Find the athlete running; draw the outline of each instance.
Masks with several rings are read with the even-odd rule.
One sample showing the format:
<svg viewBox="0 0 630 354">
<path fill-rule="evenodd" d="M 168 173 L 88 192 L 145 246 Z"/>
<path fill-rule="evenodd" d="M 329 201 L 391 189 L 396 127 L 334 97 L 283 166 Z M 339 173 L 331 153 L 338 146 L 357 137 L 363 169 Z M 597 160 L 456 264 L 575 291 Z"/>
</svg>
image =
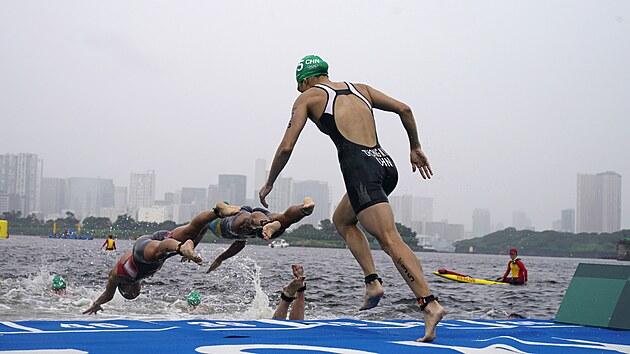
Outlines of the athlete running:
<svg viewBox="0 0 630 354">
<path fill-rule="evenodd" d="M 373 113 L 373 108 L 395 113 L 399 116 L 409 139 L 412 171 L 418 170 L 423 178 L 431 178 L 432 172 L 428 159 L 421 148 L 414 117 L 409 106 L 386 95 L 368 85 L 345 82 L 332 82 L 328 76 L 328 64 L 318 56 L 308 55 L 299 62 L 296 71 L 297 89 L 301 93 L 294 103 L 289 124 L 274 157 L 267 181 L 259 193 L 261 203 L 267 208 L 266 196 L 270 193 L 277 178 L 287 163 L 302 130 L 309 118 L 325 134 L 330 136 L 337 148 L 339 161 L 347 192 L 343 197 L 333 215 L 333 223 L 363 270 L 366 289 L 362 310 L 371 308 L 377 305 L 384 293 L 366 237 L 357 226 L 358 221 L 371 234 L 375 236 L 382 248 L 390 257 L 417 299 L 425 320 L 425 334 L 419 341 L 433 341 L 436 336 L 436 326 L 446 312 L 432 293 L 425 279 L 420 261 L 402 239 L 396 228 L 392 210 L 387 197 L 395 188 L 398 178 L 397 170 L 392 159 L 379 144 Z"/>
</svg>

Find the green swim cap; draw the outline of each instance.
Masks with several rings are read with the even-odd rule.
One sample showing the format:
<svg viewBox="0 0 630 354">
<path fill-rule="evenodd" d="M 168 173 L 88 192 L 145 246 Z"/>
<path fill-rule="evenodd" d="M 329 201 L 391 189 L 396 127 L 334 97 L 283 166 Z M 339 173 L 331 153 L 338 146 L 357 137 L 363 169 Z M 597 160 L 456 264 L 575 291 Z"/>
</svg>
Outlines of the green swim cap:
<svg viewBox="0 0 630 354">
<path fill-rule="evenodd" d="M 296 79 L 298 84 L 304 80 L 310 77 L 321 75 L 328 75 L 328 65 L 323 59 L 316 55 L 308 55 L 300 60 L 296 69 Z"/>
<path fill-rule="evenodd" d="M 67 283 L 65 279 L 59 275 L 55 275 L 52 282 L 52 288 L 55 290 L 62 290 L 66 288 Z"/>
<path fill-rule="evenodd" d="M 187 300 L 188 305 L 191 306 L 198 306 L 201 302 L 201 295 L 199 292 L 195 291 L 191 291 L 188 295 Z"/>
</svg>

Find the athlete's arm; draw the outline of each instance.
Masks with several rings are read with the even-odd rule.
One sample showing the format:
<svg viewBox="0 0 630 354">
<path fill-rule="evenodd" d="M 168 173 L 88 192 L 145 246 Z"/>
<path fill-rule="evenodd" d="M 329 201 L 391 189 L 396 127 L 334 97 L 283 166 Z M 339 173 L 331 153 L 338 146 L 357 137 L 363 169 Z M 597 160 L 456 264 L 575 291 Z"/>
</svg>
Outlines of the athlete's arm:
<svg viewBox="0 0 630 354">
<path fill-rule="evenodd" d="M 282 140 L 277 148 L 270 170 L 267 182 L 259 191 L 259 196 L 262 206 L 269 207 L 265 197 L 270 193 L 277 178 L 286 165 L 293 151 L 294 147 L 297 142 L 298 138 L 304 127 L 308 118 L 308 91 L 299 96 L 296 100 L 293 106 L 290 120 Z"/>
<path fill-rule="evenodd" d="M 395 113 L 399 116 L 407 134 L 410 146 L 410 160 L 413 173 L 417 168 L 424 179 L 430 179 L 433 174 L 427 157 L 422 149 L 418 135 L 416 122 L 411 109 L 408 105 L 393 98 L 367 85 L 365 85 L 371 99 L 373 108 Z"/>
<path fill-rule="evenodd" d="M 119 281 L 116 270 L 118 263 L 116 263 L 109 273 L 105 291 L 100 295 L 98 299 L 94 302 L 90 308 L 83 312 L 83 314 L 95 314 L 102 309 L 101 305 L 110 301 L 113 297 L 117 288 Z"/>
<path fill-rule="evenodd" d="M 238 240 L 233 242 L 227 250 L 222 253 L 215 259 L 206 272 L 208 273 L 214 270 L 220 266 L 224 260 L 232 257 L 240 252 L 244 248 L 246 244 L 246 240 Z"/>
</svg>

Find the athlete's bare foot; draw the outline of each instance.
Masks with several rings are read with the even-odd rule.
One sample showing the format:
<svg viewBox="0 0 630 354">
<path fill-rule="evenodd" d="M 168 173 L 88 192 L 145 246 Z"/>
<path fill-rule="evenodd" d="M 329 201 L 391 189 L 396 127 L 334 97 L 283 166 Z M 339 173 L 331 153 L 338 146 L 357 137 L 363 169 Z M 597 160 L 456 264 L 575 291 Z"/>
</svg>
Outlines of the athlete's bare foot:
<svg viewBox="0 0 630 354">
<path fill-rule="evenodd" d="M 377 278 L 375 280 L 367 284 L 366 285 L 366 291 L 363 304 L 359 310 L 367 310 L 376 307 L 380 301 L 380 300 L 384 294 L 384 291 L 380 282 Z"/>
<path fill-rule="evenodd" d="M 301 208 L 302 213 L 305 215 L 311 215 L 315 206 L 315 204 L 311 197 L 305 197 L 303 200 L 303 204 Z"/>
<path fill-rule="evenodd" d="M 271 222 L 264 225 L 262 229 L 262 234 L 264 239 L 268 241 L 271 241 L 271 236 L 275 233 L 280 230 L 282 226 L 280 222 L 281 221 L 276 220 L 276 221 Z"/>
<path fill-rule="evenodd" d="M 295 297 L 296 293 L 298 289 L 304 286 L 304 279 L 305 281 L 304 271 L 302 266 L 298 264 L 294 264 L 292 267 L 294 278 L 290 283 L 283 287 L 283 292 L 286 296 L 291 297 Z"/>
<path fill-rule="evenodd" d="M 304 276 L 304 271 L 303 266 L 302 266 L 299 264 L 293 264 L 292 267 L 293 276 L 296 278 Z"/>
<path fill-rule="evenodd" d="M 182 262 L 185 258 L 185 260 L 190 260 L 198 264 L 202 264 L 202 259 L 195 253 L 194 248 L 194 241 L 190 239 L 189 239 L 180 247 L 180 251 L 182 255 Z"/>
<path fill-rule="evenodd" d="M 221 218 L 237 214 L 240 210 L 240 206 L 234 206 L 226 204 L 223 202 L 218 202 L 215 206 L 216 208 L 219 212 Z"/>
<path fill-rule="evenodd" d="M 435 300 L 429 303 L 425 308 L 423 312 L 423 316 L 425 325 L 425 333 L 424 337 L 418 339 L 417 342 L 429 342 L 433 341 L 436 337 L 436 327 L 445 314 L 444 308 Z"/>
</svg>

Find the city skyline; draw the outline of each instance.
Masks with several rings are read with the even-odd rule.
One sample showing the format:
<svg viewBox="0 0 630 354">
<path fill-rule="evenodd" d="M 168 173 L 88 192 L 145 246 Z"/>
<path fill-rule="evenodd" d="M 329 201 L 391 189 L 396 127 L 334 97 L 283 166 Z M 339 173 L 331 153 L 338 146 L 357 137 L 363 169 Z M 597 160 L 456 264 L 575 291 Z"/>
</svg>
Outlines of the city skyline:
<svg viewBox="0 0 630 354">
<path fill-rule="evenodd" d="M 228 190 L 227 194 L 219 192 L 217 199 L 232 200 L 238 205 L 250 204 L 259 205 L 258 200 L 246 196 L 254 196 L 253 183 L 261 180 L 260 173 L 266 176 L 268 166 L 265 159 L 257 158 L 252 163 L 253 177 L 249 175 L 223 174 L 216 176 L 217 183 L 212 183 L 206 186 L 181 186 L 175 190 L 158 193 L 159 177 L 153 169 L 144 172 L 130 172 L 129 185 L 119 185 L 112 178 L 94 177 L 67 177 L 67 183 L 97 183 L 105 186 L 100 188 L 111 189 L 113 194 L 124 193 L 128 209 L 136 209 L 141 206 L 151 207 L 163 202 L 172 203 L 169 196 L 178 193 L 183 204 L 193 197 L 195 190 L 202 189 L 207 193 L 214 186 Z M 476 208 L 471 211 L 469 224 L 464 220 L 449 219 L 433 213 L 434 198 L 409 194 L 397 194 L 395 190 L 389 198 L 398 221 L 415 229 L 420 229 L 415 222 L 420 221 L 440 222 L 444 221 L 450 224 L 463 224 L 468 237 L 475 237 L 508 227 L 520 229 L 578 231 L 594 231 L 587 229 L 581 230 L 575 219 L 575 210 L 580 210 L 580 180 L 591 176 L 578 173 L 576 205 L 572 208 L 558 210 L 551 224 L 545 227 L 536 227 L 535 222 L 530 219 L 526 210 L 513 210 L 511 220 L 507 222 L 493 218 L 492 210 L 485 208 Z M 278 205 L 278 210 L 283 210 L 290 205 L 298 203 L 303 196 L 288 194 L 286 198 L 276 196 L 278 189 L 277 187 L 269 199 Z M 38 171 L 42 174 L 42 183 L 54 183 L 54 187 L 41 188 L 49 192 L 51 188 L 56 193 L 63 193 L 56 190 L 63 188 L 59 184 L 60 177 L 48 177 L 40 166 Z M 86 209 L 89 214 L 98 216 L 99 212 L 94 209 L 94 205 L 78 205 L 70 203 L 74 198 L 70 197 L 69 204 L 77 215 L 83 215 Z M 614 190 L 621 194 L 622 175 L 612 172 L 603 172 L 591 177 L 606 176 L 614 176 L 618 185 Z M 310 182 L 321 182 L 316 180 L 298 181 L 289 176 L 281 176 L 277 185 L 281 186 L 285 180 L 292 185 Z M 323 216 L 327 213 L 318 211 L 317 217 L 330 218 L 337 202 L 334 198 L 324 203 L 329 207 L 328 217 Z M 38 165 L 46 165 L 44 160 L 37 158 L 38 154 L 19 153 L 19 155 L 31 156 L 38 161 Z M 38 201 L 44 208 L 52 203 L 42 194 Z M 573 210 L 572 227 L 568 225 L 566 212 Z M 238 184 L 239 188 L 231 188 L 231 190 L 244 190 L 237 196 L 229 191 L 234 183 Z M 411 215 L 411 209 L 427 215 Z M 615 227 L 620 224 L 620 220 L 617 216 Z M 109 203 L 114 207 L 116 197 Z M 142 191 L 134 192 L 134 185 Z M 601 231 L 612 231 L 611 226 Z M 330 196 L 335 194 L 330 186 Z M 208 203 L 212 195 L 207 194 Z M 0 154 L 6 157 L 12 154 Z M 146 201 L 137 203 L 137 199 Z M 621 203 L 617 196 L 616 202 Z M 85 182 L 84 178 L 92 181 Z M 418 204 L 425 204 L 422 208 Z M 111 181 L 111 187 L 107 181 Z"/>
<path fill-rule="evenodd" d="M 32 152 L 44 161 L 44 176 L 64 178 L 90 176 L 112 179 L 117 186 L 128 185 L 131 172 L 155 171 L 158 197 L 184 186 L 201 187 L 217 183 L 219 174 L 247 175 L 247 198 L 254 197 L 253 167 L 257 158 L 271 162 L 288 123 L 296 96 L 295 66 L 304 55 L 317 54 L 329 63 L 330 80 L 365 83 L 411 106 L 416 119 L 420 140 L 435 174 L 430 181 L 411 171 L 408 140 L 398 115 L 374 110 L 379 142 L 397 164 L 400 179 L 394 194 L 433 198 L 433 218 L 471 227 L 473 209 L 489 209 L 493 225 L 529 219 L 536 230 L 549 229 L 561 216 L 561 211 L 576 208 L 576 175 L 611 171 L 630 177 L 626 143 L 630 124 L 630 1 L 524 2 L 448 2 L 396 1 L 380 4 L 352 0 L 342 3 L 326 0 L 297 7 L 294 2 L 208 2 L 193 0 L 183 6 L 179 3 L 122 2 L 115 5 L 96 2 L 0 2 L 0 115 L 3 125 L 0 153 Z M 283 175 L 299 181 L 327 181 L 332 189 L 333 206 L 342 196 L 344 187 L 334 145 L 312 122 L 307 122 Z M 332 7 L 316 29 L 307 30 L 302 16 L 306 12 Z M 621 188 L 621 228 L 630 228 L 630 188 Z"/>
</svg>

